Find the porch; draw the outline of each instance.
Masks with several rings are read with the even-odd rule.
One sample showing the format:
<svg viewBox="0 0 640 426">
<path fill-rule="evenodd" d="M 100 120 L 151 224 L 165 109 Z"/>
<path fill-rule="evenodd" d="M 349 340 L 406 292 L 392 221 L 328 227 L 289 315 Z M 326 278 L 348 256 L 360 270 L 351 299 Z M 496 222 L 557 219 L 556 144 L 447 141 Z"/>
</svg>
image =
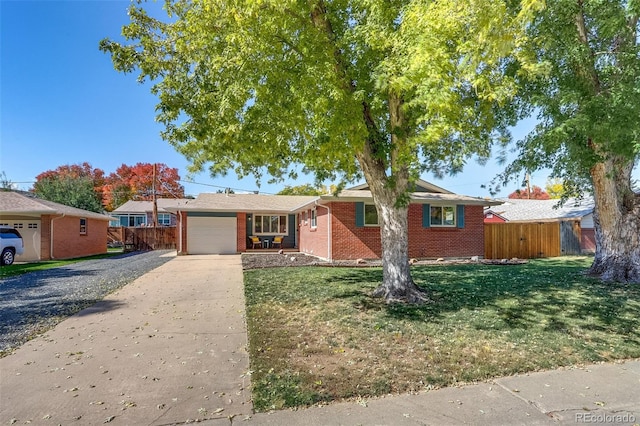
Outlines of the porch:
<svg viewBox="0 0 640 426">
<path fill-rule="evenodd" d="M 299 253 L 299 249 L 297 248 L 284 248 L 282 249 L 278 248 L 248 248 L 243 252 L 248 253 L 254 253 L 252 254 L 262 253 L 266 254 L 271 253 L 279 253 L 281 249 L 283 253 Z"/>
</svg>

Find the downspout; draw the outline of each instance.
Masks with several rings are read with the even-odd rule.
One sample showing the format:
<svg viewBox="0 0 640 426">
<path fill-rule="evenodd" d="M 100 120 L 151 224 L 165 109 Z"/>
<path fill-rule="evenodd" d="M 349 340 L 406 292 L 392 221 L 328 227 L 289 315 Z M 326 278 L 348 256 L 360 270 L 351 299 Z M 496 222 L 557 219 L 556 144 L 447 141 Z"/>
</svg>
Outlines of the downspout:
<svg viewBox="0 0 640 426">
<path fill-rule="evenodd" d="M 50 224 L 50 256 L 49 256 L 52 260 L 55 259 L 54 254 L 54 223 L 53 225 L 54 220 L 64 218 L 66 214 L 67 213 L 63 213 L 62 216 L 55 217 L 51 219 Z"/>
<path fill-rule="evenodd" d="M 178 210 L 177 213 L 179 220 L 179 236 L 178 240 L 179 242 L 177 248 L 177 253 L 175 254 L 179 255 L 184 254 L 183 251 L 183 237 L 182 239 L 183 233 L 183 227 L 184 225 L 183 220 L 182 211 Z"/>
<path fill-rule="evenodd" d="M 329 207 L 324 205 L 319 204 L 317 200 L 316 199 L 315 204 L 318 207 L 322 207 L 327 209 L 328 221 L 327 237 L 328 260 L 332 262 L 333 261 L 332 256 L 332 249 L 331 228 L 331 212 Z"/>
</svg>

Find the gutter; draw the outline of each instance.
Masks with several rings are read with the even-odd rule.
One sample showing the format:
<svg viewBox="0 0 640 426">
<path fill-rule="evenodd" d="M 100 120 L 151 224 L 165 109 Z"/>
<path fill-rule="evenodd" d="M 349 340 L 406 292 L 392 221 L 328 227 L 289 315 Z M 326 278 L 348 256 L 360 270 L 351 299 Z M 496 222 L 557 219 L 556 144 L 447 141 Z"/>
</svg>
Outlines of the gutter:
<svg viewBox="0 0 640 426">
<path fill-rule="evenodd" d="M 327 257 L 330 262 L 332 262 L 333 261 L 332 256 L 332 252 L 331 247 L 332 249 L 331 228 L 332 228 L 331 211 L 329 207 L 318 203 L 318 200 L 315 200 L 315 206 L 320 207 L 327 209 L 328 220 L 327 239 Z"/>
<path fill-rule="evenodd" d="M 55 217 L 51 219 L 50 224 L 50 257 L 52 260 L 55 259 L 54 254 L 54 220 L 60 219 L 65 217 L 66 213 L 62 213 L 62 216 Z"/>
</svg>

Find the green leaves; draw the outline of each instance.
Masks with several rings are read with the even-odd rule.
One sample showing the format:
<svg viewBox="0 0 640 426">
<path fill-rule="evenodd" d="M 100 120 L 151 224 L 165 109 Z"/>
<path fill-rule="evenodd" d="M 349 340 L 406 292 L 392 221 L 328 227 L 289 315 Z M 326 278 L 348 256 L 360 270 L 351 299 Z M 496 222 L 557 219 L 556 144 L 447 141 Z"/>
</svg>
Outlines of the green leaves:
<svg viewBox="0 0 640 426">
<path fill-rule="evenodd" d="M 137 5 L 130 8 L 131 23 L 123 29 L 126 45 L 103 39 L 100 49 L 111 54 L 116 69 L 124 72 L 139 71 L 139 81 L 153 80 L 152 91 L 158 95 L 158 120 L 167 126 L 162 135 L 192 162 L 195 171 L 207 167 L 216 175 L 233 168 L 239 175 L 268 173 L 278 178 L 285 175 L 293 163 L 302 163 L 306 170 L 323 177 L 340 175 L 348 179 L 360 174 L 355 157 L 363 152 L 365 140 L 377 140 L 376 156 L 385 169 L 397 170 L 444 166 L 455 171 L 473 154 L 488 155 L 493 129 L 499 126 L 494 107 L 507 104 L 516 91 L 513 78 L 505 74 L 505 59 L 518 39 L 517 24 L 502 2 L 476 0 L 457 3 L 423 1 L 336 1 L 332 2 L 258 1 L 174 1 L 166 2 L 167 19 L 161 21 Z M 392 93 L 400 99 L 407 120 L 393 130 L 389 122 L 389 97 Z"/>
</svg>

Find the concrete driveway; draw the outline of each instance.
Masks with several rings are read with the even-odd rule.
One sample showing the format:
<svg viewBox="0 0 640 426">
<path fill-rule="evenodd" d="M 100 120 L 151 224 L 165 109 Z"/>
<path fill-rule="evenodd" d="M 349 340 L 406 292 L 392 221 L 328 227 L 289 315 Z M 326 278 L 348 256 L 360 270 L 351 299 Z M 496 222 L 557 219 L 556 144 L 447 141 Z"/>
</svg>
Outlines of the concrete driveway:
<svg viewBox="0 0 640 426">
<path fill-rule="evenodd" d="M 241 262 L 240 256 L 187 256 L 175 258 L 107 297 L 102 301 L 59 324 L 55 329 L 27 343 L 12 354 L 0 360 L 0 424 L 67 424 L 161 425 L 208 419 L 218 419 L 228 425 L 230 418 L 247 416 L 251 414 L 249 370 Z"/>
</svg>

